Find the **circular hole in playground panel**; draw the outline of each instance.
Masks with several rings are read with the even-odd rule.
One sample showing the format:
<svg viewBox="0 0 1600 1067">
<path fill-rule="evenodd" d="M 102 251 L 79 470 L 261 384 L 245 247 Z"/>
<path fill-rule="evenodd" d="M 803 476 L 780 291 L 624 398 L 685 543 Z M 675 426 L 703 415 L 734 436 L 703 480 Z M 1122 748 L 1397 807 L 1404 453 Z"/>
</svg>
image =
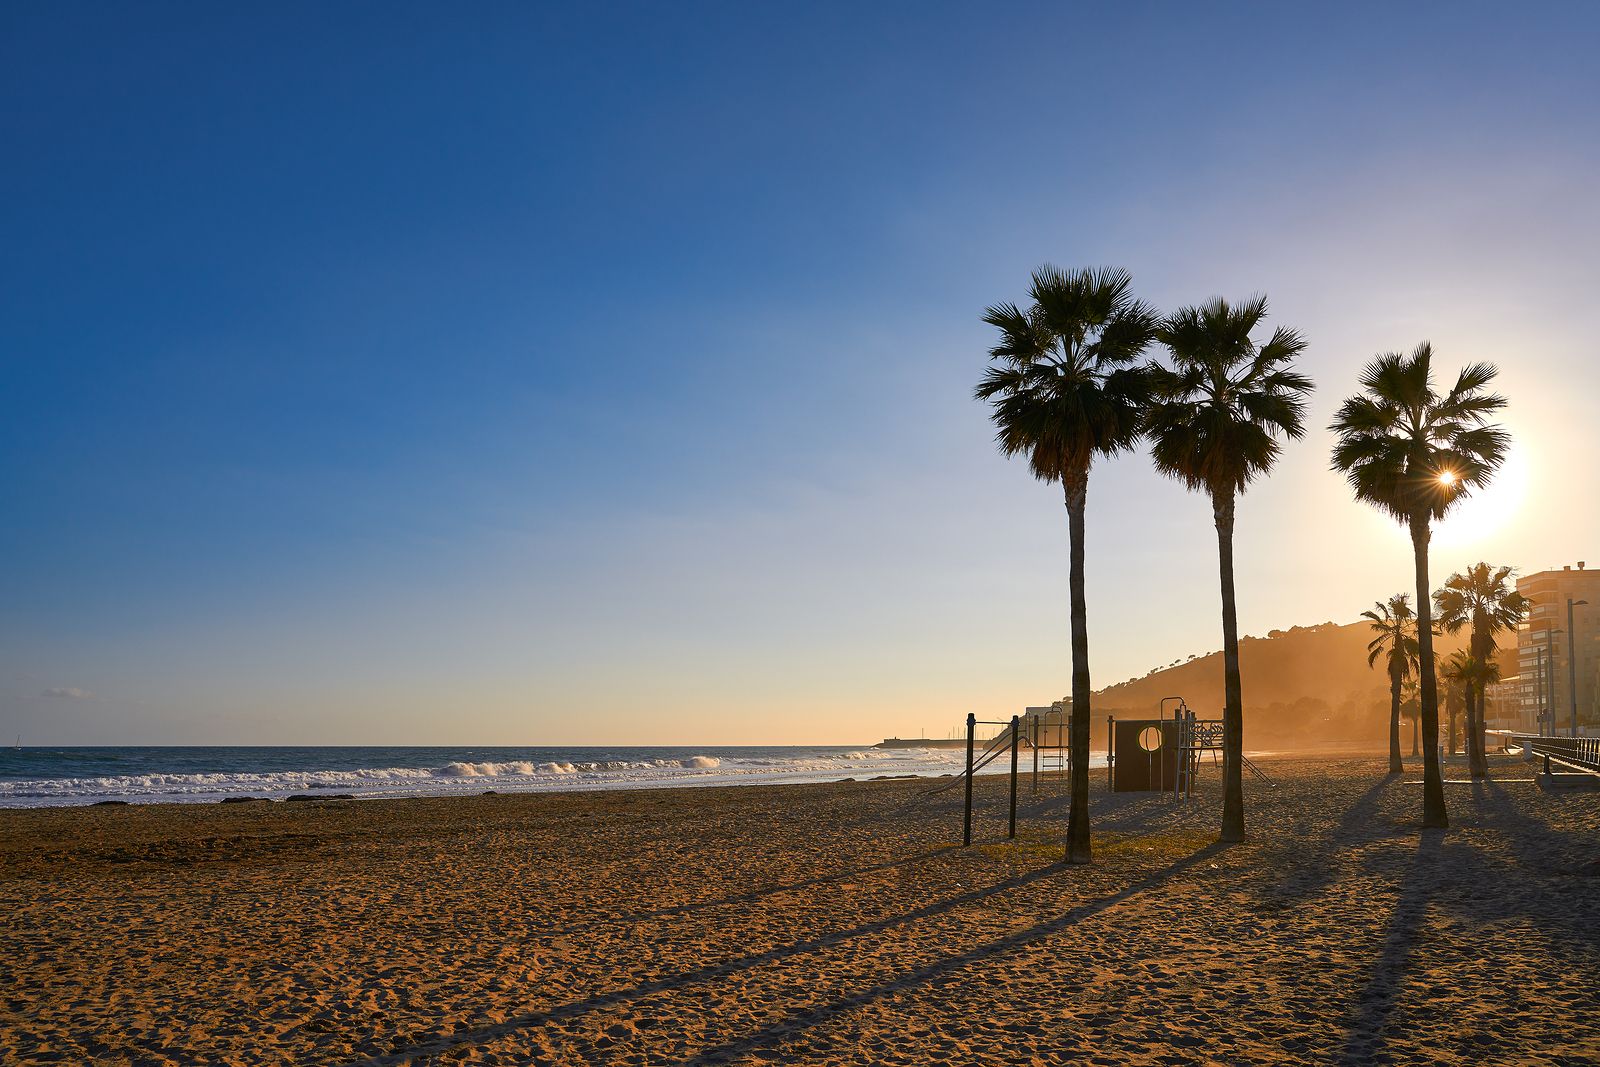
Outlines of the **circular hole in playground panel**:
<svg viewBox="0 0 1600 1067">
<path fill-rule="evenodd" d="M 1138 736 L 1138 743 L 1145 752 L 1155 752 L 1161 748 L 1162 740 L 1162 730 L 1156 726 L 1147 726 L 1141 730 Z"/>
</svg>

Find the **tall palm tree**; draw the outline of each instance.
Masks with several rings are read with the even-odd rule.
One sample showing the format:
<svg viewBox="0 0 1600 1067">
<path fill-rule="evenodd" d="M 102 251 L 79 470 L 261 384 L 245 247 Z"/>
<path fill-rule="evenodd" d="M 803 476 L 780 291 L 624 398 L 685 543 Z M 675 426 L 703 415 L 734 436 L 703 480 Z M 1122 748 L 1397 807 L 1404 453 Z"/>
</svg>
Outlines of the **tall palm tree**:
<svg viewBox="0 0 1600 1067">
<path fill-rule="evenodd" d="M 1483 777 L 1488 774 L 1484 742 L 1485 682 L 1481 676 L 1492 661 L 1501 632 L 1514 632 L 1529 608 L 1528 601 L 1509 582 L 1515 575 L 1514 567 L 1506 566 L 1493 567 L 1481 561 L 1461 573 L 1453 574 L 1433 596 L 1442 629 L 1452 633 L 1471 625 L 1469 650 L 1479 669 L 1479 677 L 1472 688 L 1467 708 L 1467 750 L 1471 777 Z"/>
<path fill-rule="evenodd" d="M 1487 362 L 1464 367 L 1450 391 L 1441 394 L 1432 386 L 1432 347 L 1424 341 L 1408 357 L 1394 352 L 1378 356 L 1364 369 L 1361 379 L 1362 393 L 1343 402 L 1330 428 L 1339 436 L 1332 454 L 1332 468 L 1345 473 L 1357 499 L 1371 504 L 1407 525 L 1413 546 L 1421 669 L 1420 708 L 1424 739 L 1423 826 L 1448 827 L 1437 749 L 1438 715 L 1428 557 L 1431 524 L 1474 489 L 1486 485 L 1505 458 L 1510 436 L 1486 420 L 1505 406 L 1504 398 L 1484 391 L 1498 371 Z"/>
<path fill-rule="evenodd" d="M 1088 815 L 1090 682 L 1084 585 L 1085 515 L 1088 474 L 1095 458 L 1128 450 L 1138 440 L 1149 395 L 1149 374 L 1136 360 L 1152 340 L 1158 317 L 1152 308 L 1131 297 L 1131 279 L 1125 270 L 1106 268 L 1065 271 L 1046 265 L 1033 272 L 1027 311 L 1007 302 L 988 309 L 983 319 L 1001 333 L 990 353 L 991 363 L 974 394 L 990 404 L 1000 450 L 1007 455 L 1025 455 L 1036 478 L 1062 485 L 1068 517 L 1070 548 L 1069 578 L 1072 678 L 1070 733 L 1071 797 L 1067 841 L 1067 862 L 1088 863 L 1092 857 Z"/>
<path fill-rule="evenodd" d="M 1375 634 L 1367 646 L 1369 669 L 1382 657 L 1390 681 L 1391 703 L 1390 732 L 1390 774 L 1404 772 L 1400 738 L 1400 724 L 1403 686 L 1412 675 L 1419 656 L 1415 614 L 1411 609 L 1409 593 L 1398 593 L 1386 602 L 1377 602 L 1374 609 L 1362 612 Z"/>
<path fill-rule="evenodd" d="M 1153 401 L 1146 421 L 1156 468 L 1210 497 L 1218 543 L 1224 664 L 1223 808 L 1220 840 L 1232 842 L 1244 840 L 1242 768 L 1242 693 L 1237 629 L 1233 545 L 1236 500 L 1252 480 L 1270 471 L 1282 450 L 1281 440 L 1303 436 L 1304 397 L 1314 388 L 1310 379 L 1291 368 L 1290 363 L 1307 345 L 1295 330 L 1280 326 L 1259 346 L 1251 336 L 1267 315 L 1267 298 L 1259 295 L 1233 306 L 1220 297 L 1176 312 L 1161 324 L 1156 335 L 1169 352 L 1174 368 L 1152 367 Z"/>
</svg>

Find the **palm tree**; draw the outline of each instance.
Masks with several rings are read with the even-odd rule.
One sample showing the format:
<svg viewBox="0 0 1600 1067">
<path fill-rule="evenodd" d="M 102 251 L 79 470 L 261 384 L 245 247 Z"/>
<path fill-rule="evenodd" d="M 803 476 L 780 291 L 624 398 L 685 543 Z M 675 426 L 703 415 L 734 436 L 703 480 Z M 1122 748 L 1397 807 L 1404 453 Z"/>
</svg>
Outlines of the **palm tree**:
<svg viewBox="0 0 1600 1067">
<path fill-rule="evenodd" d="M 1502 397 L 1484 391 L 1497 374 L 1495 367 L 1484 362 L 1465 367 L 1448 393 L 1437 393 L 1431 381 L 1432 347 L 1424 341 L 1408 357 L 1394 352 L 1378 356 L 1364 369 L 1361 379 L 1363 393 L 1345 400 L 1330 428 L 1339 436 L 1332 455 L 1332 468 L 1345 473 L 1357 499 L 1375 506 L 1407 525 L 1413 546 L 1421 669 L 1420 709 L 1424 740 L 1423 826 L 1448 827 L 1437 749 L 1438 715 L 1428 557 L 1431 524 L 1474 489 L 1486 485 L 1504 459 L 1510 436 L 1485 421 L 1507 403 Z"/>
<path fill-rule="evenodd" d="M 1399 706 L 1400 717 L 1412 726 L 1413 747 L 1411 754 L 1414 757 L 1419 755 L 1419 728 L 1420 706 L 1418 698 L 1419 682 L 1414 679 L 1407 682 L 1404 689 L 1404 698 Z"/>
<path fill-rule="evenodd" d="M 1161 323 L 1156 336 L 1169 351 L 1174 368 L 1152 367 L 1154 399 L 1146 421 L 1155 465 L 1161 471 L 1210 496 L 1218 544 L 1222 618 L 1224 670 L 1223 806 L 1221 840 L 1232 843 L 1244 839 L 1242 768 L 1242 695 L 1236 612 L 1233 541 L 1236 500 L 1252 480 L 1270 471 L 1281 452 L 1280 439 L 1303 436 L 1304 397 L 1314 388 L 1310 379 L 1289 367 L 1307 345 L 1297 332 L 1281 326 L 1260 346 L 1250 336 L 1267 315 L 1267 298 L 1257 295 L 1236 306 L 1216 297 L 1200 306 L 1183 308 Z"/>
<path fill-rule="evenodd" d="M 1419 654 L 1415 615 L 1411 608 L 1409 593 L 1400 593 L 1391 597 L 1388 602 L 1377 602 L 1374 609 L 1362 612 L 1362 616 L 1370 620 L 1369 626 L 1376 634 L 1368 644 L 1369 669 L 1382 657 L 1390 680 L 1391 702 L 1390 733 L 1390 774 L 1404 772 L 1400 740 L 1400 726 L 1403 684 L 1412 676 Z"/>
<path fill-rule="evenodd" d="M 992 362 L 975 391 L 976 398 L 990 402 L 1000 450 L 1007 455 L 1025 455 L 1036 478 L 1062 485 L 1068 517 L 1070 546 L 1069 578 L 1072 678 L 1070 733 L 1071 797 L 1067 841 L 1067 862 L 1088 863 L 1091 859 L 1088 805 L 1090 686 L 1084 582 L 1085 514 L 1088 475 L 1094 459 L 1131 448 L 1140 436 L 1149 389 L 1148 371 L 1134 364 L 1152 339 L 1157 322 L 1155 310 L 1130 296 L 1131 280 L 1126 270 L 1106 268 L 1065 271 L 1046 265 L 1033 272 L 1028 310 L 1009 303 L 989 307 L 983 319 L 1001 332 L 990 352 Z"/>
<path fill-rule="evenodd" d="M 1492 567 L 1485 562 L 1479 562 L 1462 573 L 1453 574 L 1433 596 L 1443 630 L 1454 633 L 1466 626 L 1471 625 L 1470 656 L 1478 664 L 1480 677 L 1475 680 L 1467 706 L 1467 748 L 1471 777 L 1484 777 L 1488 773 L 1484 744 L 1485 682 L 1481 676 L 1493 659 L 1499 632 L 1514 632 L 1528 609 L 1528 600 L 1507 583 L 1516 574 L 1511 566 Z"/>
<path fill-rule="evenodd" d="M 1439 670 L 1439 678 L 1446 683 L 1441 692 L 1447 724 L 1448 751 L 1452 756 L 1457 753 L 1458 743 L 1457 721 L 1466 704 L 1458 659 L 1462 657 L 1471 658 L 1465 651 L 1458 651 L 1447 658 Z"/>
</svg>

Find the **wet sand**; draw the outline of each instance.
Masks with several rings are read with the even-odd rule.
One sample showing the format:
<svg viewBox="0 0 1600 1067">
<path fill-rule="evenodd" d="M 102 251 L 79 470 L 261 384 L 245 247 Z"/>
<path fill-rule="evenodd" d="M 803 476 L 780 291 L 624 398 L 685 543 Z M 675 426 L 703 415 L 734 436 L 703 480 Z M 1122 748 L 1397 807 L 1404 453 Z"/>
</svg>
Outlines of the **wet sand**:
<svg viewBox="0 0 1600 1067">
<path fill-rule="evenodd" d="M 1094 774 L 1097 863 L 1087 868 L 1058 865 L 1065 783 L 1048 779 L 1036 797 L 1023 790 L 1022 840 L 1004 844 L 1004 780 L 979 780 L 979 846 L 960 850 L 960 790 L 930 798 L 928 780 L 567 795 L 0 811 L 0 1063 L 147 1064 L 1195 1063 L 1401 1062 L 1578 1064 L 1600 1059 L 1600 793 L 1542 793 L 1524 764 L 1496 756 L 1491 782 L 1447 785 L 1453 829 L 1420 833 L 1418 773 L 1389 779 L 1378 756 L 1267 761 L 1275 786 L 1246 782 L 1252 840 L 1226 849 L 1213 844 L 1218 803 L 1214 770 L 1194 801 L 1104 792 L 1104 772 Z"/>
</svg>

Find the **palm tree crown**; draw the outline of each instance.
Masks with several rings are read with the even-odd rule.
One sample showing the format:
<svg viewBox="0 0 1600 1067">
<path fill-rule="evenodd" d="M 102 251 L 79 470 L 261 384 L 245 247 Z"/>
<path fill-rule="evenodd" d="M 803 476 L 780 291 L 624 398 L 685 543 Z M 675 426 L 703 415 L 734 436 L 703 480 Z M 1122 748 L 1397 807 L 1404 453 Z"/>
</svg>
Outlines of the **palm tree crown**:
<svg viewBox="0 0 1600 1067">
<path fill-rule="evenodd" d="M 1241 491 L 1255 476 L 1269 470 L 1281 452 L 1280 437 L 1299 438 L 1304 434 L 1304 396 L 1314 388 L 1310 378 L 1287 367 L 1291 360 L 1305 350 L 1306 342 L 1295 330 L 1279 326 L 1265 343 L 1258 346 L 1250 336 L 1267 314 L 1267 298 L 1259 295 L 1235 306 L 1218 297 L 1198 307 L 1184 308 L 1162 323 L 1156 336 L 1170 351 L 1175 369 L 1154 368 L 1151 383 L 1157 399 L 1150 407 L 1147 425 L 1153 438 L 1153 460 L 1160 471 L 1183 481 L 1188 488 L 1226 494 Z"/>
<path fill-rule="evenodd" d="M 1471 685 L 1468 712 L 1468 753 L 1472 776 L 1479 777 L 1488 774 L 1483 735 L 1487 686 L 1495 679 L 1490 677 L 1499 632 L 1514 630 L 1527 612 L 1529 602 L 1508 583 L 1516 573 L 1511 566 L 1494 567 L 1481 561 L 1461 573 L 1453 574 L 1433 596 L 1441 627 L 1453 633 L 1467 626 L 1471 627 L 1470 658 L 1476 670 L 1460 677 Z"/>
<path fill-rule="evenodd" d="M 1333 468 L 1345 473 L 1356 496 L 1404 522 L 1441 518 L 1454 502 L 1485 484 L 1503 461 L 1510 437 L 1501 428 L 1484 424 L 1486 419 L 1507 403 L 1501 396 L 1483 391 L 1498 373 L 1492 364 L 1478 363 L 1465 367 L 1448 393 L 1438 393 L 1431 382 L 1431 345 L 1424 341 L 1409 357 L 1396 353 L 1381 354 L 1366 367 L 1360 381 L 1365 394 L 1351 397 L 1341 406 L 1331 428 L 1340 438 L 1333 452 Z"/>
<path fill-rule="evenodd" d="M 1362 612 L 1362 616 L 1370 620 L 1370 628 L 1376 633 L 1367 646 L 1369 668 L 1382 658 L 1390 681 L 1390 720 L 1389 725 L 1390 773 L 1401 773 L 1404 769 L 1400 743 L 1400 721 L 1403 711 L 1403 688 L 1409 685 L 1417 691 L 1417 710 L 1420 718 L 1421 700 L 1420 662 L 1422 657 L 1417 618 L 1411 607 L 1409 593 L 1398 593 L 1385 602 L 1377 602 L 1372 610 Z"/>
<path fill-rule="evenodd" d="M 1129 448 L 1138 440 L 1148 391 L 1148 374 L 1132 365 L 1154 336 L 1156 312 L 1130 295 L 1131 278 L 1123 269 L 1105 268 L 1068 271 L 1045 265 L 1032 273 L 1031 306 L 1026 312 L 1010 302 L 989 308 L 983 320 L 1000 330 L 1000 340 L 989 351 L 993 362 L 974 392 L 978 399 L 991 401 L 999 446 L 1006 455 L 1027 454 L 1033 474 L 1045 481 L 1060 481 L 1088 468 L 1096 454 L 1110 455 Z"/>
<path fill-rule="evenodd" d="M 1462 573 L 1453 574 L 1433 596 L 1442 629 L 1454 633 L 1470 625 L 1474 640 L 1474 656 L 1486 659 L 1497 647 L 1496 635 L 1501 632 L 1514 631 L 1528 610 L 1528 600 L 1507 583 L 1515 574 L 1514 568 L 1507 566 L 1492 567 L 1485 562 L 1479 562 Z"/>
<path fill-rule="evenodd" d="M 1461 649 L 1451 654 L 1445 661 L 1439 673 L 1442 679 L 1457 686 L 1486 686 L 1501 681 L 1501 670 L 1497 661 L 1493 659 L 1480 660 L 1467 649 Z"/>
<path fill-rule="evenodd" d="M 1391 678 L 1408 679 L 1419 658 L 1416 618 L 1410 604 L 1410 594 L 1400 593 L 1390 598 L 1388 602 L 1376 602 L 1373 610 L 1362 611 L 1361 616 L 1370 620 L 1370 629 L 1376 633 L 1367 646 L 1369 667 L 1374 666 L 1381 657 Z"/>
</svg>

